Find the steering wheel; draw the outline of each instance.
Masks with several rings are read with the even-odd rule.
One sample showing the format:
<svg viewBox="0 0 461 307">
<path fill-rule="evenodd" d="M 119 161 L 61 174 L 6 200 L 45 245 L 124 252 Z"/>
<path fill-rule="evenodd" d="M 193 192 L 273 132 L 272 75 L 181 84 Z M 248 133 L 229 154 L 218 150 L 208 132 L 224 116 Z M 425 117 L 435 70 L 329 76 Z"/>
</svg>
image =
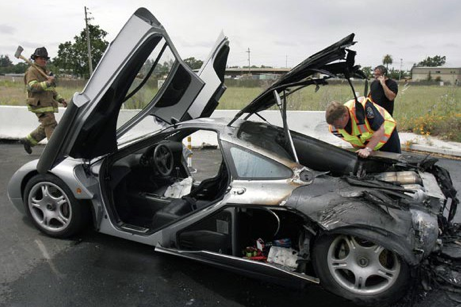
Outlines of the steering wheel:
<svg viewBox="0 0 461 307">
<path fill-rule="evenodd" d="M 161 175 L 166 176 L 170 175 L 173 169 L 174 163 L 173 154 L 169 147 L 163 144 L 160 144 L 155 148 L 153 156 L 153 161 L 155 165 L 157 170 Z"/>
</svg>

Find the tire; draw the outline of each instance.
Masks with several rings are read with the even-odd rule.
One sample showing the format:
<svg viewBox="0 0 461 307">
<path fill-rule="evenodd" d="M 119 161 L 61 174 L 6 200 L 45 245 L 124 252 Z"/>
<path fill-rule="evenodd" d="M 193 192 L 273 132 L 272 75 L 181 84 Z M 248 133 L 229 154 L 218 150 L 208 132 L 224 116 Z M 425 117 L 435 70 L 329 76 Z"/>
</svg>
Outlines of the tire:
<svg viewBox="0 0 461 307">
<path fill-rule="evenodd" d="M 83 229 L 87 224 L 89 217 L 89 208 L 84 206 L 78 202 L 64 182 L 58 178 L 49 174 L 34 176 L 27 184 L 25 188 L 24 199 L 27 214 L 32 220 L 35 226 L 42 232 L 52 237 L 61 238 L 65 238 L 75 234 Z"/>
<path fill-rule="evenodd" d="M 395 302 L 404 296 L 409 284 L 410 270 L 409 265 L 394 252 L 387 250 L 383 247 L 372 242 L 349 235 L 336 234 L 338 235 L 323 235 L 316 241 L 313 252 L 313 265 L 322 285 L 325 289 L 354 302 L 360 304 L 381 306 Z"/>
</svg>

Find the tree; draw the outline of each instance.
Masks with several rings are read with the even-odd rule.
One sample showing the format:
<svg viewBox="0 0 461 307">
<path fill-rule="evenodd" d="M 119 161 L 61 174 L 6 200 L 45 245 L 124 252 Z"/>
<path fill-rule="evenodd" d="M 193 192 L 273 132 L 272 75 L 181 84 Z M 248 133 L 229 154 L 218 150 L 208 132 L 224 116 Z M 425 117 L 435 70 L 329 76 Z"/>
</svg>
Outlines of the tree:
<svg viewBox="0 0 461 307">
<path fill-rule="evenodd" d="M 195 59 L 195 57 L 190 57 L 184 60 L 184 62 L 192 69 L 200 69 L 204 61 Z"/>
<path fill-rule="evenodd" d="M 362 72 L 366 75 L 367 78 L 370 78 L 372 75 L 372 67 L 370 66 L 366 66 L 362 68 Z"/>
<path fill-rule="evenodd" d="M 10 73 L 14 67 L 14 66 L 8 56 L 9 55 L 0 55 L 0 74 Z"/>
<path fill-rule="evenodd" d="M 14 73 L 19 73 L 17 74 L 24 73 L 26 71 L 29 65 L 27 63 L 23 62 L 20 62 L 15 65 L 13 65 L 10 69 L 9 67 L 9 72 Z"/>
<path fill-rule="evenodd" d="M 163 64 L 159 63 L 158 64 L 154 69 L 154 73 L 159 76 L 163 76 L 168 75 L 168 74 L 173 66 L 174 65 L 174 61 L 171 59 L 168 61 L 164 61 L 164 63 Z"/>
<path fill-rule="evenodd" d="M 387 54 L 386 54 L 383 59 L 382 61 L 383 65 L 386 65 L 387 70 L 390 63 L 391 64 L 393 63 L 393 59 L 391 55 Z"/>
<path fill-rule="evenodd" d="M 428 57 L 422 61 L 417 64 L 416 66 L 425 67 L 432 67 L 443 66 L 446 62 L 446 58 L 445 56 L 441 56 L 437 55 L 433 57 Z"/>
<path fill-rule="evenodd" d="M 88 54 L 86 35 L 85 29 L 83 29 L 79 35 L 74 37 L 74 43 L 68 41 L 59 45 L 58 56 L 52 60 L 56 67 L 65 71 L 65 72 L 87 78 L 89 77 Z M 101 58 L 109 43 L 104 39 L 108 33 L 103 30 L 97 25 L 88 25 L 91 46 L 92 62 L 94 68 Z"/>
<path fill-rule="evenodd" d="M 389 70 L 388 71 L 388 77 L 392 79 L 399 80 L 402 78 L 405 78 L 406 72 L 402 70 L 403 71 L 392 68 Z"/>
<path fill-rule="evenodd" d="M 8 67 L 12 66 L 12 63 L 8 56 L 9 55 L 0 55 L 0 67 L 4 68 L 8 68 Z"/>
</svg>

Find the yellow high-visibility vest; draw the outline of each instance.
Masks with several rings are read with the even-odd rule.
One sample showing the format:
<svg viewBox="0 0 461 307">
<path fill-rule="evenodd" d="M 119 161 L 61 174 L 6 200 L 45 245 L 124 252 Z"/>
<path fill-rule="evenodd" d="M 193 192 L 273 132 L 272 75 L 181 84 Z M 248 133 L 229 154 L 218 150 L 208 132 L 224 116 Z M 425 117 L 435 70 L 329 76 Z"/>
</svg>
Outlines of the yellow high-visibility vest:
<svg viewBox="0 0 461 307">
<path fill-rule="evenodd" d="M 348 109 L 351 121 L 352 131 L 350 135 L 345 129 L 337 129 L 331 125 L 329 126 L 330 132 L 348 142 L 355 148 L 364 148 L 372 136 L 374 132 L 372 129 L 364 112 L 356 112 L 355 104 L 355 100 L 350 100 L 344 104 Z M 361 97 L 358 99 L 364 110 L 367 102 L 371 102 L 374 106 L 384 118 L 384 127 L 385 133 L 373 150 L 379 150 L 389 139 L 396 126 L 396 122 L 386 110 L 373 102 L 369 98 Z"/>
</svg>

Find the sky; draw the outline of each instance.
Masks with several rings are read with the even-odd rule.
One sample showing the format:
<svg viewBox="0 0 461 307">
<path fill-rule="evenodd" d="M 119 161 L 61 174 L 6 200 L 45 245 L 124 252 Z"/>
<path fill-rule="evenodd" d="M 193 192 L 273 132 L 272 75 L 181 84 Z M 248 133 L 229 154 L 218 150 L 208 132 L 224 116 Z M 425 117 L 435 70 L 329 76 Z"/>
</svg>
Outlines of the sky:
<svg viewBox="0 0 461 307">
<path fill-rule="evenodd" d="M 390 54 L 393 59 L 392 67 L 405 70 L 429 56 L 446 56 L 446 67 L 461 67 L 461 0 L 388 0 L 384 1 L 366 0 L 215 0 L 92 0 L 80 1 L 45 0 L 35 1 L 15 0 L 0 2 L 0 55 L 7 55 L 15 63 L 14 53 L 19 45 L 24 48 L 23 55 L 29 57 L 37 47 L 46 46 L 51 58 L 56 57 L 59 44 L 73 40 L 85 27 L 84 7 L 88 8 L 91 18 L 90 23 L 99 26 L 108 33 L 105 40 L 112 41 L 128 19 L 140 7 L 146 7 L 162 23 L 183 59 L 190 57 L 203 60 L 208 54 L 221 30 L 229 38 L 231 50 L 228 61 L 228 66 L 244 66 L 249 64 L 279 67 L 293 67 L 312 54 L 332 44 L 351 33 L 355 33 L 356 44 L 351 48 L 357 51 L 356 64 L 373 67 L 382 64 L 383 55 Z"/>
</svg>

